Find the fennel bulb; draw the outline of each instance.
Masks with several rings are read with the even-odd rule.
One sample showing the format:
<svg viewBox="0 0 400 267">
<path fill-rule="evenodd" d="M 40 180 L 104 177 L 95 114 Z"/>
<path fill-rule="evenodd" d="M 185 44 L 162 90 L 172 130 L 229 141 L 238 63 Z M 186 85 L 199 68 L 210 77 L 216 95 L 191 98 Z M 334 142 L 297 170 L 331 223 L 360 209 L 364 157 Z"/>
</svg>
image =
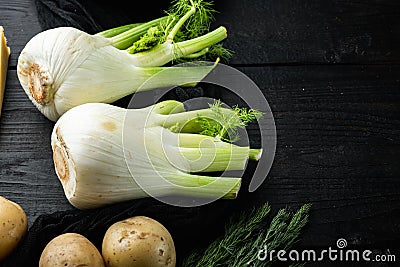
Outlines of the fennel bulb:
<svg viewBox="0 0 400 267">
<path fill-rule="evenodd" d="M 197 83 L 202 80 L 212 69 L 214 65 L 202 66 L 170 67 L 165 64 L 178 60 L 192 61 L 211 51 L 213 47 L 217 58 L 230 53 L 226 50 L 216 45 L 227 37 L 226 27 L 221 26 L 207 33 L 211 17 L 211 11 L 206 3 L 201 0 L 179 0 L 174 2 L 167 16 L 156 19 L 143 24 L 123 26 L 96 34 L 90 34 L 71 27 L 62 27 L 46 30 L 35 35 L 25 46 L 18 58 L 17 72 L 20 83 L 26 93 L 35 106 L 50 120 L 55 121 L 64 113 L 71 108 L 81 104 L 94 102 L 111 103 L 125 96 L 141 90 L 150 90 L 155 88 Z M 141 86 L 147 79 L 163 70 L 167 74 L 160 79 L 154 79 L 145 86 Z"/>
<path fill-rule="evenodd" d="M 198 134 L 201 125 L 197 118 L 201 116 L 212 121 L 218 120 L 214 110 L 209 108 L 191 111 L 185 111 L 183 104 L 177 101 L 167 100 L 149 107 L 138 109 L 126 109 L 103 103 L 87 103 L 73 108 L 62 115 L 55 125 L 51 137 L 55 170 L 64 190 L 66 197 L 73 206 L 82 209 L 94 208 L 113 203 L 151 196 L 159 197 L 168 196 L 182 196 L 206 198 L 236 198 L 241 184 L 241 178 L 216 177 L 203 175 L 198 173 L 231 170 L 243 170 L 248 160 L 259 160 L 262 149 L 252 149 L 222 141 L 218 138 Z M 177 125 L 181 125 L 179 132 L 170 131 Z M 221 112 L 232 114 L 232 110 L 221 108 Z"/>
</svg>

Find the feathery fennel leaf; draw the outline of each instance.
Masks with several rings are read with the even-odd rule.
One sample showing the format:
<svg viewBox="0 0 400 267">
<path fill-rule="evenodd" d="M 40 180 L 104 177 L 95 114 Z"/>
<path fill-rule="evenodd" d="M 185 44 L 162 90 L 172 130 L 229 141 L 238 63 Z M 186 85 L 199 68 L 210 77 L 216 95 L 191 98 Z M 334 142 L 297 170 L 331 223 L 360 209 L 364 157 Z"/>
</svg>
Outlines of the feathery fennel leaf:
<svg viewBox="0 0 400 267">
<path fill-rule="evenodd" d="M 198 251 L 194 252 L 182 262 L 182 267 L 219 266 L 237 267 L 246 266 L 270 266 L 277 260 L 273 257 L 272 261 L 268 258 L 263 261 L 258 259 L 258 252 L 266 246 L 269 250 L 276 249 L 289 249 L 298 239 L 304 226 L 307 224 L 311 204 L 305 204 L 298 209 L 295 213 L 287 209 L 281 209 L 274 217 L 268 225 L 268 216 L 271 209 L 268 202 L 256 209 L 253 208 L 249 213 L 243 213 L 238 216 L 234 217 L 227 223 L 224 235 L 212 243 L 203 251 Z M 290 266 L 296 267 L 303 266 L 303 263 L 295 263 Z"/>
<path fill-rule="evenodd" d="M 229 142 L 234 142 L 239 140 L 238 128 L 243 128 L 247 126 L 250 122 L 258 120 L 262 116 L 262 112 L 254 109 L 248 109 L 244 107 L 238 107 L 237 105 L 232 108 L 233 113 L 227 113 L 222 111 L 222 105 L 220 99 L 209 105 L 215 116 L 215 120 L 209 120 L 208 118 L 200 116 L 197 117 L 197 121 L 200 125 L 203 130 L 200 134 L 218 138 L 218 139 Z"/>
<path fill-rule="evenodd" d="M 211 22 L 215 20 L 213 15 L 216 11 L 212 7 L 212 1 L 196 0 L 176 0 L 172 2 L 172 6 L 168 9 L 167 14 L 175 19 L 174 21 L 176 22 L 193 8 L 195 9 L 195 13 L 191 16 L 188 19 L 185 23 L 184 27 L 180 28 L 181 36 L 187 39 L 191 39 L 199 36 L 205 33 L 209 30 Z"/>
</svg>

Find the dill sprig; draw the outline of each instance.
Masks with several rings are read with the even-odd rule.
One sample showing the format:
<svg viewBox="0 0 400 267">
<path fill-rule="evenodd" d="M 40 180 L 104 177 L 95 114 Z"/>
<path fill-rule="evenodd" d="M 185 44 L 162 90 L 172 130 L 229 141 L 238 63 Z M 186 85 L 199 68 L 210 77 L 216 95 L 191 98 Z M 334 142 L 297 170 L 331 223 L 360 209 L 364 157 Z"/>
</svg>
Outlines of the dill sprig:
<svg viewBox="0 0 400 267">
<path fill-rule="evenodd" d="M 210 109 L 212 110 L 215 117 L 211 120 L 207 118 L 200 116 L 197 117 L 197 122 L 203 130 L 199 133 L 208 136 L 215 137 L 223 141 L 230 142 L 235 142 L 239 140 L 239 136 L 238 129 L 246 127 L 250 122 L 258 120 L 262 116 L 262 112 L 254 109 L 248 109 L 244 107 L 239 107 L 236 105 L 232 108 L 233 112 L 228 113 L 223 111 L 222 105 L 220 100 L 216 100 L 214 103 L 209 105 Z"/>
<path fill-rule="evenodd" d="M 207 57 L 210 58 L 215 58 L 219 57 L 222 60 L 226 62 L 228 62 L 232 56 L 234 52 L 235 51 L 223 47 L 223 44 L 219 43 L 219 44 L 212 45 L 209 49 Z M 204 60 L 207 60 L 207 58 L 204 58 Z"/>
<path fill-rule="evenodd" d="M 249 212 L 234 217 L 227 223 L 224 235 L 212 243 L 202 252 L 194 252 L 183 261 L 182 267 L 189 267 L 211 266 L 215 267 L 222 266 L 232 267 L 253 266 L 271 266 L 276 260 L 276 258 L 260 261 L 258 258 L 258 252 L 266 246 L 268 250 L 289 249 L 299 238 L 301 231 L 308 221 L 308 214 L 312 204 L 304 204 L 294 213 L 288 209 L 281 209 L 274 217 L 268 227 L 268 216 L 271 209 L 269 204 L 265 203 L 256 209 L 254 208 Z M 290 266 L 302 266 L 301 262 Z"/>
</svg>

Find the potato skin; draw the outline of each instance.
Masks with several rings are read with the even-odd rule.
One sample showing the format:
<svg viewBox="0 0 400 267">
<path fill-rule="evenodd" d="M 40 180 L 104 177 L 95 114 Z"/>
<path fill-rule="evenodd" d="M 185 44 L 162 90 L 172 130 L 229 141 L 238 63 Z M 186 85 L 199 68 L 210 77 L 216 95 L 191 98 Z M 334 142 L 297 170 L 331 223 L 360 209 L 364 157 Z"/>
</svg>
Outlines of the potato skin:
<svg viewBox="0 0 400 267">
<path fill-rule="evenodd" d="M 53 238 L 46 246 L 42 252 L 39 262 L 39 267 L 55 267 L 76 266 L 99 267 L 104 267 L 104 261 L 98 249 L 85 237 L 77 233 L 65 233 Z"/>
<path fill-rule="evenodd" d="M 151 218 L 143 216 L 136 216 L 115 223 L 109 227 L 104 236 L 102 246 L 102 254 L 107 267 L 176 267 L 176 253 L 174 243 L 172 237 L 166 228 L 159 222 Z"/>
<path fill-rule="evenodd" d="M 20 205 L 1 196 L 0 197 L 0 261 L 4 260 L 7 256 L 13 252 L 16 248 L 25 235 L 28 229 L 27 219 L 26 215 L 24 211 Z"/>
</svg>

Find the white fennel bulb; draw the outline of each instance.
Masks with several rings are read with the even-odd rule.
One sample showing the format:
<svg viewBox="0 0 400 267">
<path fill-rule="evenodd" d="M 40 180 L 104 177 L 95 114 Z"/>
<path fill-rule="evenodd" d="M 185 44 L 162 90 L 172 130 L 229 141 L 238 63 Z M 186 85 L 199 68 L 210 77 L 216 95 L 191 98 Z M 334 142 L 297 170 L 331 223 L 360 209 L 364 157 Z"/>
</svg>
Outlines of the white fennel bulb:
<svg viewBox="0 0 400 267">
<path fill-rule="evenodd" d="M 64 113 L 73 107 L 86 103 L 111 103 L 125 96 L 141 90 L 150 90 L 155 88 L 198 83 L 214 68 L 215 64 L 195 65 L 179 67 L 166 64 L 178 60 L 191 61 L 207 53 L 211 53 L 210 49 L 227 37 L 226 27 L 221 26 L 212 31 L 204 33 L 204 29 L 208 29 L 210 18 L 205 18 L 210 12 L 206 10 L 202 1 L 180 0 L 175 2 L 169 15 L 152 21 L 134 26 L 129 25 L 120 27 L 96 34 L 89 34 L 73 27 L 62 27 L 46 30 L 35 35 L 26 45 L 20 54 L 18 59 L 17 72 L 20 83 L 26 93 L 35 106 L 50 120 L 55 121 Z M 227 51 L 218 46 L 212 53 L 226 55 Z M 145 81 L 162 70 L 164 75 L 160 75 L 144 85 Z M 181 29 L 184 24 L 184 29 L 192 29 L 185 38 Z M 178 40 L 174 41 L 178 32 L 180 32 Z"/>
<path fill-rule="evenodd" d="M 216 172 L 228 170 L 244 170 L 247 160 L 259 160 L 262 150 L 236 145 L 222 141 L 218 138 L 198 134 L 198 116 L 203 116 L 213 121 L 214 111 L 210 109 L 203 109 L 192 111 L 185 111 L 182 103 L 175 101 L 165 101 L 149 107 L 138 109 L 125 109 L 108 104 L 96 103 L 88 103 L 73 108 L 63 114 L 55 124 L 51 139 L 55 169 L 69 203 L 81 209 L 98 207 L 117 202 L 146 197 L 181 196 L 207 198 L 236 198 L 240 188 L 241 178 L 207 176 L 200 173 L 205 172 Z M 177 124 L 182 125 L 179 132 L 174 132 L 169 129 Z M 228 113 L 232 110 L 222 109 Z"/>
</svg>

